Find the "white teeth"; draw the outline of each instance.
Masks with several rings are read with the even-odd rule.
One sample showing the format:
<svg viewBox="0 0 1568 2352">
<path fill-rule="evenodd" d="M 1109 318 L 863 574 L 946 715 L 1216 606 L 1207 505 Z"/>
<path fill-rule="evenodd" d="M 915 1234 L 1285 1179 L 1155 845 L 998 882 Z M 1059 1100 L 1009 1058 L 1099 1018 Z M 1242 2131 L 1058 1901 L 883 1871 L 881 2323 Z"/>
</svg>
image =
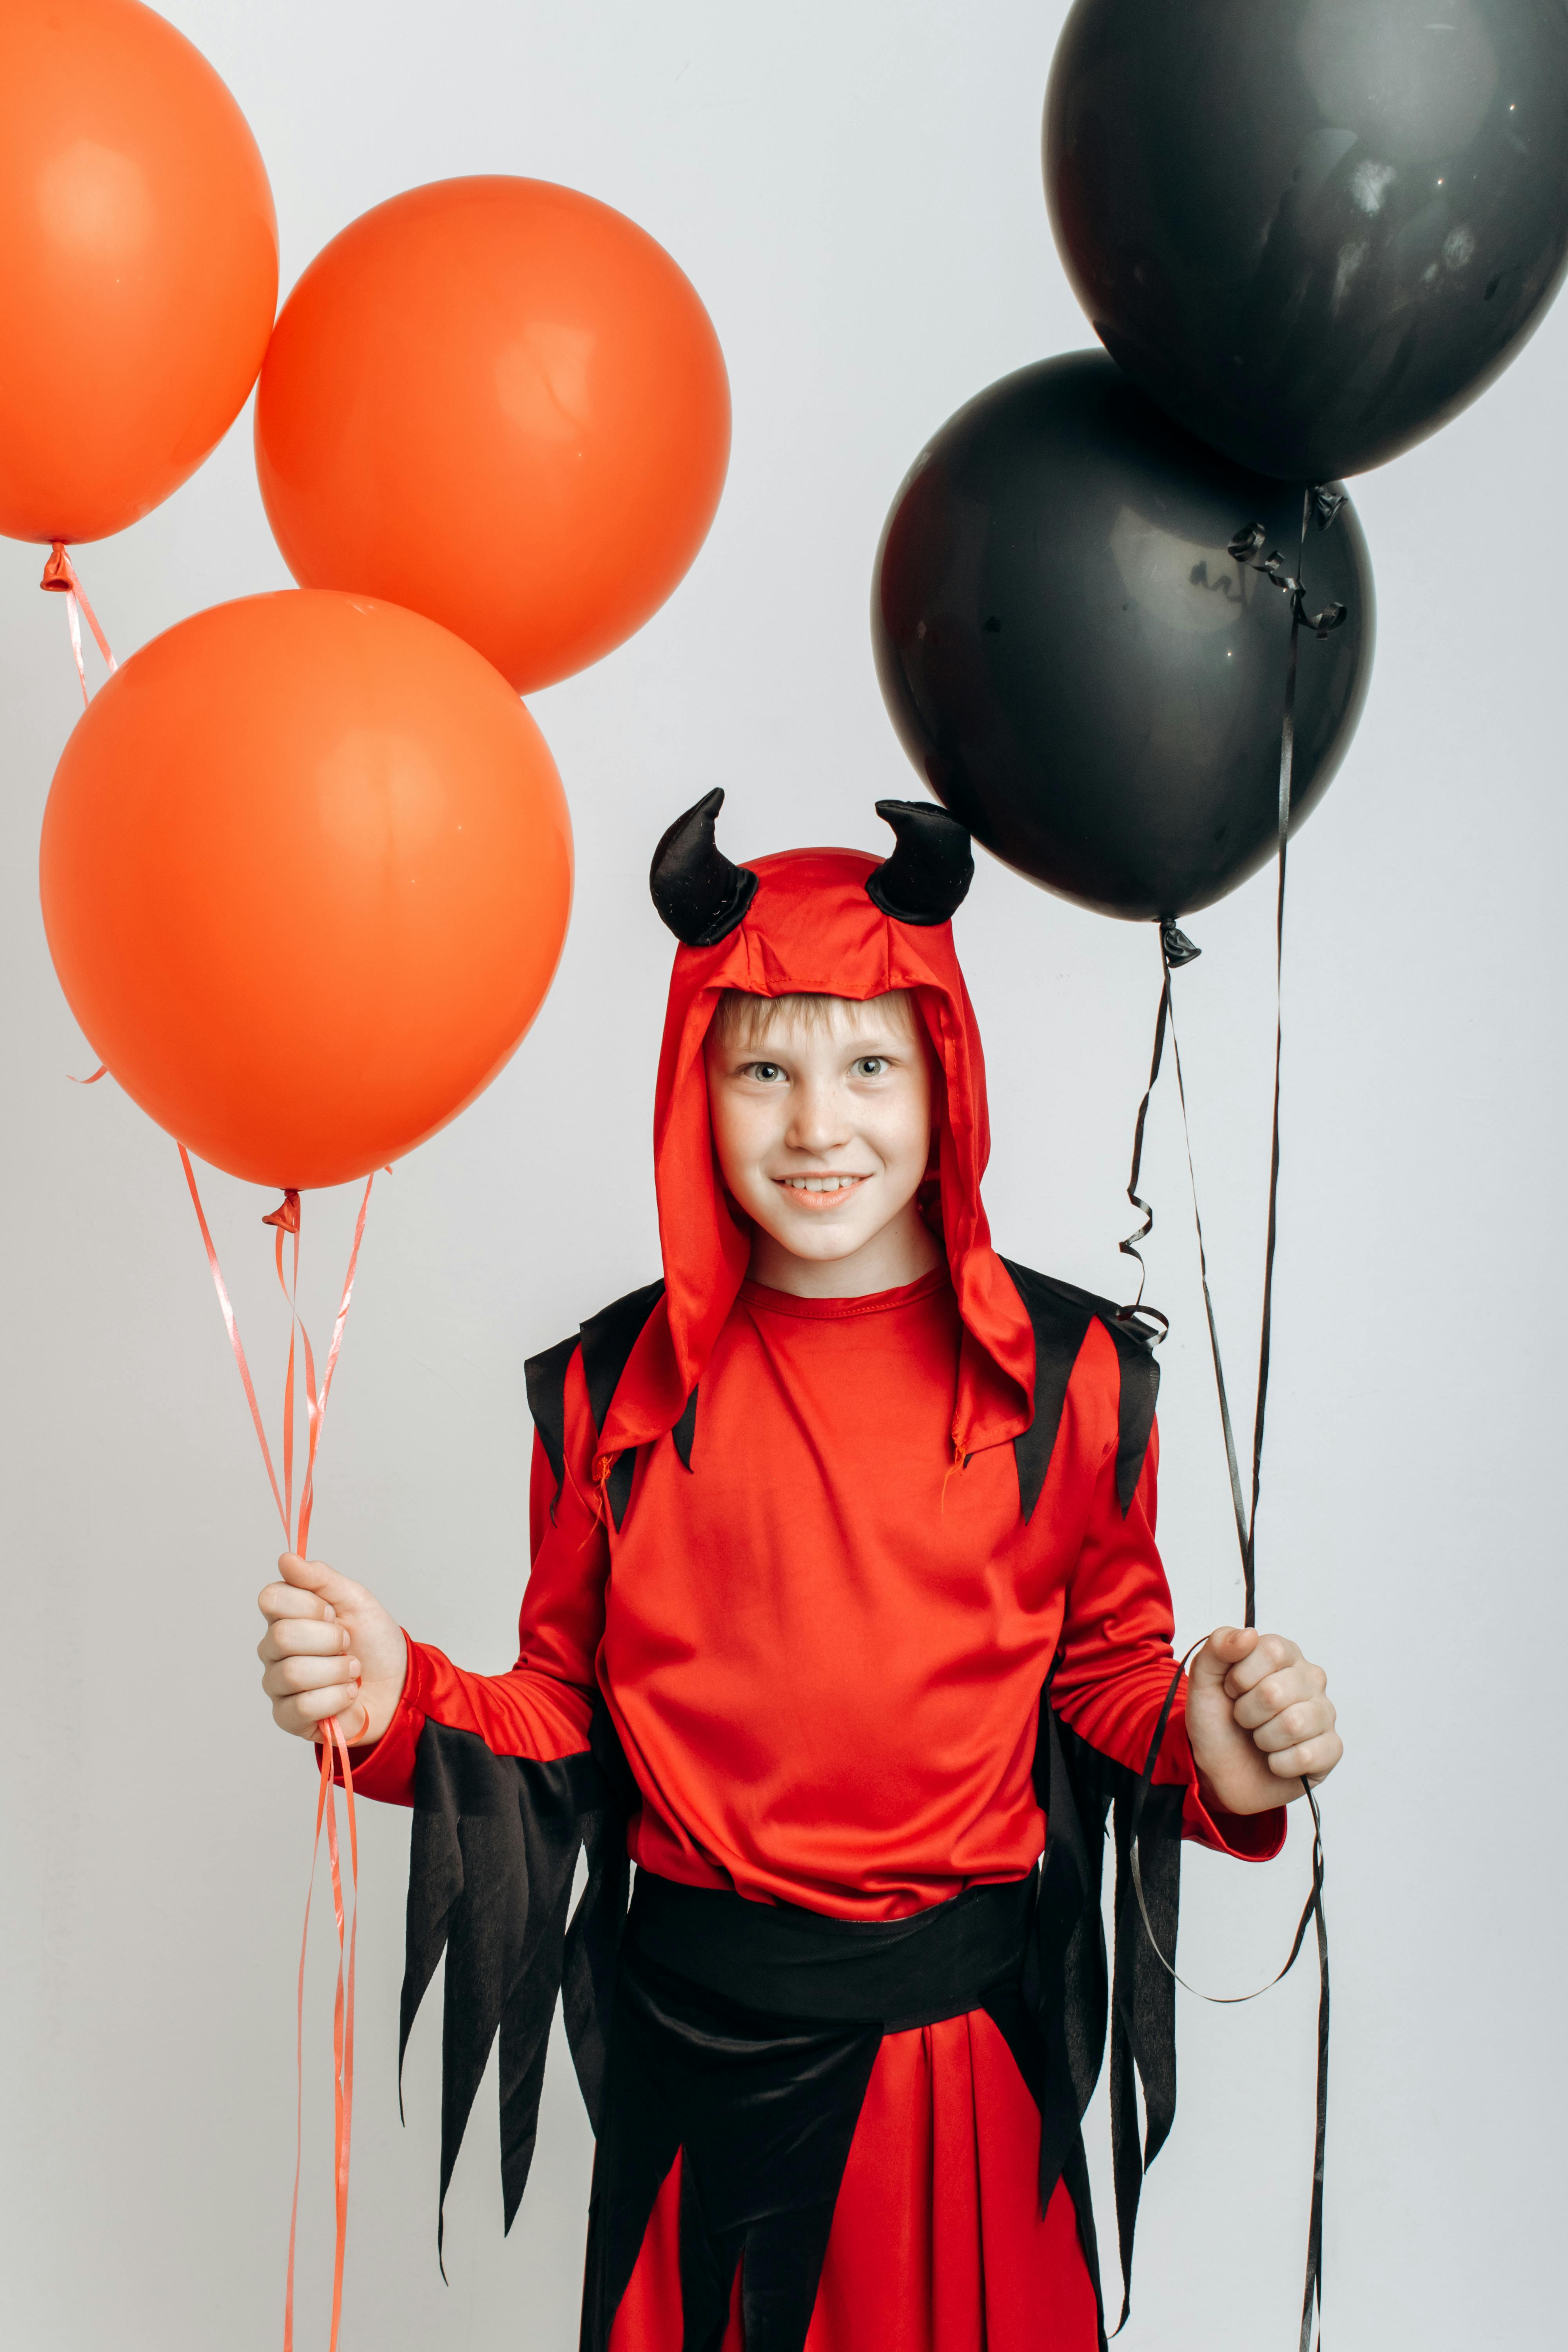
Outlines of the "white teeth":
<svg viewBox="0 0 1568 2352">
<path fill-rule="evenodd" d="M 829 1176 L 783 1180 L 788 1188 L 811 1192 L 833 1192 L 852 1187 L 859 1179 L 852 1176 Z"/>
</svg>

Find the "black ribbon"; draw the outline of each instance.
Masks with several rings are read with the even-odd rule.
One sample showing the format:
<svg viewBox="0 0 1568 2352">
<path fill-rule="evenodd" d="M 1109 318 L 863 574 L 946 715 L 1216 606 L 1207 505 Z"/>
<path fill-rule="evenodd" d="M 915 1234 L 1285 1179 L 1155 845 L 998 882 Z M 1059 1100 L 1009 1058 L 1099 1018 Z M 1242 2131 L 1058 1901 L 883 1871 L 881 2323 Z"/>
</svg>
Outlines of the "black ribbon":
<svg viewBox="0 0 1568 2352">
<path fill-rule="evenodd" d="M 1143 1306 L 1143 1292 L 1148 1272 L 1140 1248 L 1153 1228 L 1153 1208 L 1138 1193 L 1148 1111 L 1162 1067 L 1164 1042 L 1168 1026 L 1174 1047 L 1173 1007 L 1170 984 L 1172 971 L 1196 959 L 1202 951 L 1182 932 L 1173 919 L 1167 918 L 1159 925 L 1163 974 L 1155 1027 L 1149 1077 L 1137 1114 L 1127 1199 L 1143 1220 L 1140 1226 L 1119 1244 L 1119 1253 L 1135 1260 L 1141 1272 L 1136 1299 L 1121 1312 L 1129 1318 L 1142 1314 L 1161 1328 L 1149 1336 L 1155 1346 L 1168 1335 L 1169 1320 L 1159 1309 Z"/>
<path fill-rule="evenodd" d="M 1300 542 L 1296 573 L 1286 572 L 1283 558 L 1277 550 L 1263 557 L 1261 551 L 1268 536 L 1264 526 L 1257 520 L 1241 528 L 1227 544 L 1227 552 L 1237 564 L 1257 570 L 1291 598 L 1293 633 L 1303 623 L 1321 640 L 1346 620 L 1347 607 L 1335 602 L 1313 615 L 1306 610 L 1304 585 L 1301 577 L 1308 520 L 1315 520 L 1320 530 L 1330 527 L 1347 500 L 1345 493 L 1322 485 L 1310 485 L 1304 491 Z"/>
<path fill-rule="evenodd" d="M 1291 614 L 1281 719 L 1278 806 L 1276 948 L 1276 1037 L 1266 1255 L 1252 1457 L 1251 1503 L 1246 1524 L 1243 1560 L 1246 1626 L 1256 1624 L 1256 1539 L 1271 1348 L 1272 1297 L 1277 1240 L 1277 1212 L 1280 1149 L 1280 1079 L 1282 1044 L 1282 968 L 1288 850 L 1292 787 L 1299 638 L 1303 624 L 1321 639 L 1344 622 L 1347 608 L 1335 603 L 1313 616 L 1307 612 L 1301 574 L 1309 522 L 1314 519 L 1320 530 L 1331 526 L 1345 501 L 1344 494 L 1317 484 L 1304 489 L 1296 573 L 1287 574 L 1278 551 L 1260 558 L 1265 532 L 1256 521 L 1239 531 L 1228 545 L 1233 560 L 1259 571 L 1289 596 Z M 1227 1420 L 1227 1452 L 1235 1460 L 1212 1316 L 1210 1325 L 1223 1412 Z"/>
<path fill-rule="evenodd" d="M 1317 2352 L 1321 2352 L 1321 2244 L 1330 2029 L 1330 1971 L 1323 1891 L 1325 1871 L 1321 1816 L 1310 1781 L 1303 1777 L 1302 1784 L 1313 1822 L 1310 1888 L 1284 1963 L 1265 1984 L 1243 1994 L 1217 1995 L 1205 1991 L 1182 1976 L 1159 1942 L 1151 1919 L 1142 1884 L 1139 1840 L 1142 1819 L 1173 1701 L 1190 1661 L 1210 1637 L 1206 1635 L 1192 1646 L 1177 1666 L 1158 1718 L 1131 1807 L 1130 1866 L 1136 1899 L 1148 1942 L 1163 1968 L 1183 1989 L 1212 2005 L 1240 2005 L 1258 1998 L 1277 1986 L 1292 1969 L 1304 1945 L 1309 1924 L 1315 1925 L 1320 1973 L 1316 2078 L 1314 2160 L 1299 2352 L 1310 2352 L 1313 2313 L 1319 2319 Z"/>
<path fill-rule="evenodd" d="M 1148 1110 L 1169 1030 L 1183 1121 L 1203 1290 L 1244 1580 L 1246 1626 L 1256 1625 L 1256 1540 L 1271 1353 L 1273 1283 L 1277 1251 L 1280 1135 L 1283 944 L 1300 635 L 1304 625 L 1321 640 L 1344 623 L 1347 608 L 1339 603 L 1309 613 L 1302 577 L 1309 524 L 1329 529 L 1346 501 L 1343 491 L 1312 484 L 1304 489 L 1296 570 L 1289 572 L 1279 551 L 1262 553 L 1268 536 L 1261 522 L 1242 527 L 1226 550 L 1234 561 L 1259 572 L 1289 598 L 1290 622 L 1281 713 L 1278 805 L 1276 940 L 1276 1028 L 1267 1235 L 1252 1452 L 1250 1507 L 1244 1494 L 1208 1275 L 1172 988 L 1171 973 L 1201 952 L 1169 917 L 1161 922 L 1162 984 L 1149 1081 L 1138 1108 L 1128 1196 L 1144 1221 L 1119 1247 L 1140 1265 L 1138 1306 L 1142 1307 L 1144 1265 L 1140 1247 L 1153 1227 L 1153 1210 L 1137 1192 Z M 1311 1885 L 1286 1962 L 1268 1984 L 1248 1994 L 1215 1997 L 1187 1984 L 1159 1944 L 1150 1920 L 1140 1874 L 1138 1828 L 1176 1692 L 1193 1651 L 1177 1668 L 1157 1722 L 1132 1811 L 1131 1867 L 1141 1916 L 1150 1944 L 1174 1980 L 1206 2000 L 1232 2003 L 1257 1999 L 1290 1971 L 1303 1946 L 1309 1923 L 1315 1924 L 1320 1975 L 1314 2159 L 1299 2352 L 1311 2352 L 1313 2316 L 1319 2320 L 1318 2352 L 1321 2352 L 1321 2242 L 1330 2020 L 1330 1969 L 1322 1894 L 1324 1869 L 1321 1817 L 1310 1783 L 1302 1780 L 1313 1821 Z M 1142 1307 L 1164 1328 L 1169 1321 L 1155 1309 Z"/>
</svg>

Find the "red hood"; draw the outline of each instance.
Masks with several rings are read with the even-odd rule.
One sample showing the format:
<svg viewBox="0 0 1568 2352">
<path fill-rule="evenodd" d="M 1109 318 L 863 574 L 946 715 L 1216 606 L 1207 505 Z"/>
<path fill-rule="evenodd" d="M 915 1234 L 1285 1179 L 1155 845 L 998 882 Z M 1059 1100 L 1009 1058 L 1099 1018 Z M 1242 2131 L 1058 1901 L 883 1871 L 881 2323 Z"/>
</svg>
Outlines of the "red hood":
<svg viewBox="0 0 1568 2352">
<path fill-rule="evenodd" d="M 703 1045 L 721 992 L 728 987 L 766 996 L 811 992 L 860 1000 L 907 989 L 918 1006 L 940 1071 L 939 1165 L 942 1232 L 964 1331 L 953 1426 L 954 1445 L 965 1454 L 1011 1439 L 1032 1422 L 1036 1353 L 1030 1322 L 1008 1273 L 992 1247 L 980 1191 L 990 1140 L 982 1045 L 948 923 L 918 926 L 883 914 L 864 888 L 879 860 L 860 852 L 833 848 L 794 851 L 748 862 L 759 883 L 742 922 L 714 947 L 679 947 L 668 994 L 655 1110 L 655 1162 L 666 1292 L 638 1338 L 616 1391 L 600 1443 L 608 1456 L 672 1429 L 698 1382 L 747 1271 L 750 1236 L 731 1210 L 715 1163 L 707 1095 Z"/>
</svg>

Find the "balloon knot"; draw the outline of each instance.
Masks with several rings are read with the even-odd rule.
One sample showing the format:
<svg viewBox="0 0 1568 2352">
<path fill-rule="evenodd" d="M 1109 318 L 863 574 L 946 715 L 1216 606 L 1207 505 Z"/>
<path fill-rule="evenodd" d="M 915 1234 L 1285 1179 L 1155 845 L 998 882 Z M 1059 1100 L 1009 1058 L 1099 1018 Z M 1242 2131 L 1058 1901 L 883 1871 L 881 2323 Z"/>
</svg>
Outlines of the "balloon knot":
<svg viewBox="0 0 1568 2352">
<path fill-rule="evenodd" d="M 262 1222 L 265 1225 L 277 1228 L 289 1234 L 297 1234 L 300 1230 L 300 1203 L 298 1191 L 288 1187 L 278 1208 L 264 1216 Z"/>
<path fill-rule="evenodd" d="M 1202 951 L 1179 927 L 1173 918 L 1166 918 L 1162 920 L 1160 927 L 1161 944 L 1165 964 L 1170 969 L 1178 969 L 1199 957 Z"/>
<path fill-rule="evenodd" d="M 58 593 L 79 593 L 78 577 L 64 543 L 57 540 L 53 544 L 39 584 L 42 591 Z"/>
</svg>

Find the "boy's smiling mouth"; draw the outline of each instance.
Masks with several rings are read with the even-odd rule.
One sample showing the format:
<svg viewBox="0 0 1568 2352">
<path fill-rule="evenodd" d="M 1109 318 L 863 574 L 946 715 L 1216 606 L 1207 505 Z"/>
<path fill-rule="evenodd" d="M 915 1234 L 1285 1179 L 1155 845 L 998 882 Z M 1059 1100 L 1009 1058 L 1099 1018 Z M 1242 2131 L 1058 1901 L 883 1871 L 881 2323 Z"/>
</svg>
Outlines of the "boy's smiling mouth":
<svg viewBox="0 0 1568 2352">
<path fill-rule="evenodd" d="M 822 1173 L 784 1177 L 773 1180 L 783 1190 L 789 1192 L 793 1202 L 818 1213 L 845 1201 L 870 1179 L 863 1174 Z"/>
</svg>

